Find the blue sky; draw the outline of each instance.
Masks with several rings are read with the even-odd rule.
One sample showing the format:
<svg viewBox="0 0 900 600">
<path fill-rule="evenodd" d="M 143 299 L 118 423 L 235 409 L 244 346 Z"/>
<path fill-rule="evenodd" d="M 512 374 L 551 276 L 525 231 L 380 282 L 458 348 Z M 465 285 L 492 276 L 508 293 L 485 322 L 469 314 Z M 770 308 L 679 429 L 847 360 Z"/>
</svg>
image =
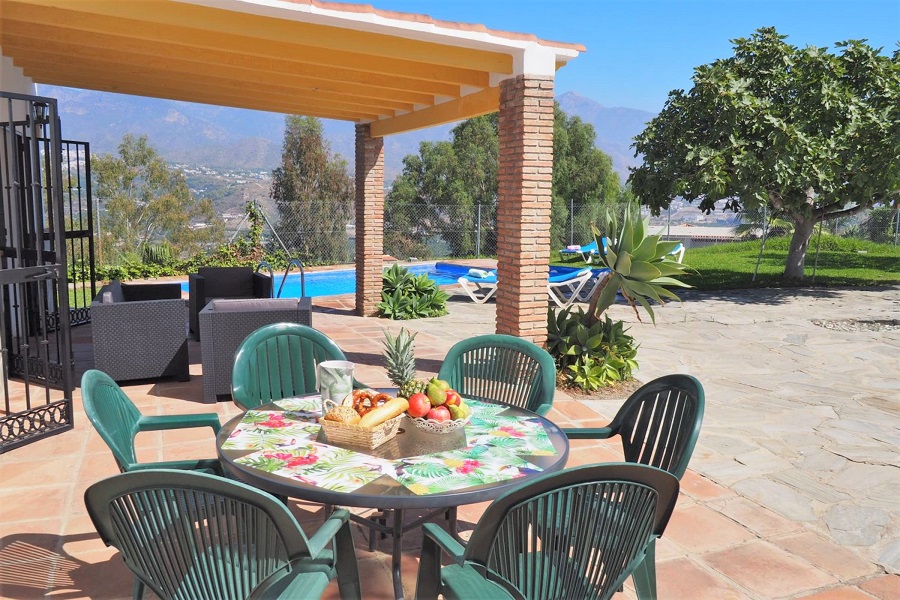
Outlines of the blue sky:
<svg viewBox="0 0 900 600">
<path fill-rule="evenodd" d="M 556 94 L 575 91 L 608 107 L 622 106 L 656 112 L 662 109 L 669 90 L 689 88 L 694 67 L 733 55 L 731 39 L 748 36 L 759 27 L 773 26 L 788 37 L 788 42 L 799 47 L 810 45 L 833 48 L 835 41 L 867 38 L 870 45 L 884 48 L 884 54 L 892 54 L 900 40 L 900 0 L 417 0 L 369 0 L 377 8 L 427 14 L 439 19 L 483 24 L 491 28 L 529 33 L 545 39 L 584 44 L 588 50 L 557 73 Z"/>
</svg>

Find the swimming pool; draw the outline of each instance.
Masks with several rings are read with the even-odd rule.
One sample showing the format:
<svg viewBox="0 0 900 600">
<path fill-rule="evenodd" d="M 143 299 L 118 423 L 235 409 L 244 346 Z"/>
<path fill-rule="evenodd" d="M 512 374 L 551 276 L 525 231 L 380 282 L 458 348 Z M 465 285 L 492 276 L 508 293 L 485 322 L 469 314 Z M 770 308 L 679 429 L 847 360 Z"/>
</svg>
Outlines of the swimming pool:
<svg viewBox="0 0 900 600">
<path fill-rule="evenodd" d="M 313 297 L 355 293 L 356 287 L 356 274 L 354 269 L 344 269 L 325 271 L 310 271 L 305 273 L 305 291 L 307 296 Z M 425 263 L 405 267 L 414 275 L 426 274 L 439 285 L 443 285 L 456 283 L 457 279 L 472 267 L 445 263 Z M 301 297 L 300 273 L 295 271 L 289 274 L 282 290 L 281 297 Z M 277 294 L 284 278 L 284 274 L 274 276 L 273 293 Z M 188 282 L 181 282 L 183 292 L 188 292 Z"/>
<path fill-rule="evenodd" d="M 313 271 L 305 273 L 305 290 L 307 296 L 314 297 L 356 293 L 356 272 L 352 269 L 325 271 Z M 456 284 L 458 278 L 468 272 L 471 266 L 437 262 L 412 265 L 406 267 L 412 275 L 427 274 L 431 280 L 440 285 Z M 300 297 L 300 273 L 292 272 L 288 275 L 280 297 Z M 572 267 L 553 267 L 550 275 L 577 270 Z M 283 279 L 284 275 L 275 275 L 273 293 L 277 294 Z M 188 292 L 188 282 L 181 282 L 183 292 Z"/>
</svg>

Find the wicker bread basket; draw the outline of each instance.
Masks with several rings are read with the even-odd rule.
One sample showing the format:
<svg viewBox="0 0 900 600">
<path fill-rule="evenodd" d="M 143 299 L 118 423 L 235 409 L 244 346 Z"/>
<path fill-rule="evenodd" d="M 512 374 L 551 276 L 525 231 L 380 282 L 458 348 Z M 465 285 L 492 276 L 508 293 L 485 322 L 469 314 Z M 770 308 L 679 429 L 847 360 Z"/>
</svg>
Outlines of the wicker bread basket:
<svg viewBox="0 0 900 600">
<path fill-rule="evenodd" d="M 403 416 L 402 414 L 372 428 L 362 427 L 356 424 L 348 424 L 323 418 L 318 419 L 328 441 L 328 442 L 362 447 L 373 450 L 396 436 Z M 346 401 L 339 408 L 345 408 L 354 409 Z"/>
</svg>

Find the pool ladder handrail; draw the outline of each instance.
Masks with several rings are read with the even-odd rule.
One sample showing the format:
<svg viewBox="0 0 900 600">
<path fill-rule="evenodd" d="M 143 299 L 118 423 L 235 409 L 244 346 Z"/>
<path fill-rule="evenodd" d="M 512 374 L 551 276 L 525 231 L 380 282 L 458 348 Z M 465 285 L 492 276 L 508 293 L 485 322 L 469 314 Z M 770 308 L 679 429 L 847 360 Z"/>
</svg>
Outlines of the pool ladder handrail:
<svg viewBox="0 0 900 600">
<path fill-rule="evenodd" d="M 263 260 L 256 266 L 255 273 L 259 273 L 260 271 L 264 269 L 269 273 L 270 279 L 274 282 L 275 277 L 274 272 L 270 264 L 267 261 Z"/>
<path fill-rule="evenodd" d="M 305 271 L 302 262 L 296 258 L 289 259 L 289 261 L 283 278 L 278 290 L 276 297 L 280 298 L 284 286 L 292 266 L 296 266 L 300 269 L 301 297 L 305 297 Z"/>
</svg>

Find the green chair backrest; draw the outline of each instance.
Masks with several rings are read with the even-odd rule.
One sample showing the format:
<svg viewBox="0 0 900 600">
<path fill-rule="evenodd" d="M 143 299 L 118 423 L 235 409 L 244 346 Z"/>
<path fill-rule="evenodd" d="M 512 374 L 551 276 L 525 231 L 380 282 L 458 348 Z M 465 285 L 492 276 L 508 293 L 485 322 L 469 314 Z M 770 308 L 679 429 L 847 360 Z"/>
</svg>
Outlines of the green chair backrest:
<svg viewBox="0 0 900 600">
<path fill-rule="evenodd" d="M 678 479 L 663 470 L 638 464 L 608 463 L 574 468 L 540 477 L 500 497 L 488 507 L 472 534 L 465 551 L 465 560 L 479 571 L 486 567 L 487 577 L 510 591 L 513 596 L 535 599 L 606 599 L 612 596 L 643 558 L 646 547 L 663 533 L 676 503 L 679 486 Z"/>
<path fill-rule="evenodd" d="M 686 470 L 698 438 L 704 413 L 705 399 L 703 387 L 697 379 L 688 375 L 677 374 L 660 377 L 642 386 L 627 399 L 609 425 L 610 430 L 621 437 L 626 461 L 650 465 L 666 470 L 680 479 Z"/>
<path fill-rule="evenodd" d="M 241 344 L 236 352 L 232 375 L 232 395 L 234 402 L 244 410 L 250 409 L 274 400 L 316 392 L 316 367 L 318 363 L 327 360 L 346 360 L 344 354 L 336 344 L 322 333 L 310 327 L 294 323 L 278 323 L 264 326 L 251 333 Z"/>
<path fill-rule="evenodd" d="M 551 409 L 556 387 L 556 367 L 553 359 L 545 350 L 530 342 L 517 337 L 500 334 L 493 334 L 474 337 L 457 343 L 449 351 L 442 364 L 438 378 L 446 381 L 464 397 L 507 404 L 525 408 L 544 416 Z"/>
<path fill-rule="evenodd" d="M 138 422 L 141 417 L 141 413 L 120 387 L 104 372 L 97 370 L 87 370 L 82 377 L 81 386 L 84 410 L 87 416 L 101 437 L 110 448 L 119 467 L 123 471 L 130 465 L 137 463 L 134 445 L 134 439 L 138 431 Z"/>
<path fill-rule="evenodd" d="M 287 508 L 272 496 L 242 483 L 203 473 L 158 469 L 116 475 L 91 485 L 85 492 L 85 505 L 102 540 L 120 551 L 127 567 L 161 598 L 214 598 L 221 600 L 248 598 L 263 581 L 267 587 L 275 581 L 264 581 L 282 570 L 287 576 L 290 560 L 309 555 L 307 537 Z"/>
</svg>

